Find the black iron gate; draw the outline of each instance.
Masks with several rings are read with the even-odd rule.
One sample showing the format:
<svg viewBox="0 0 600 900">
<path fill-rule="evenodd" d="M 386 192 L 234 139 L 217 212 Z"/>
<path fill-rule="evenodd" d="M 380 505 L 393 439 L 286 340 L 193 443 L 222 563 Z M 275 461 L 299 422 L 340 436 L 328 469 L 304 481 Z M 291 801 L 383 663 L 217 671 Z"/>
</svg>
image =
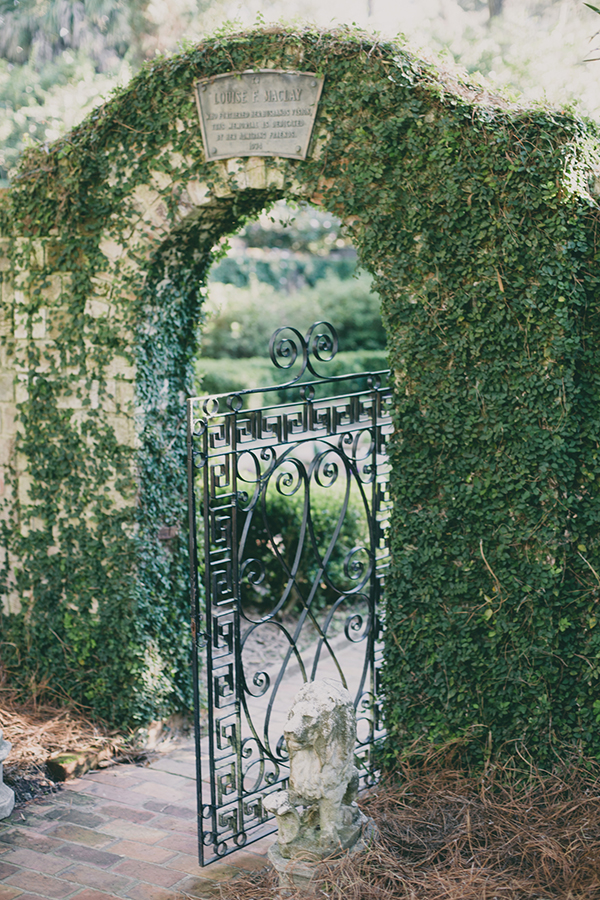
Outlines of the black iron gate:
<svg viewBox="0 0 600 900">
<path fill-rule="evenodd" d="M 324 322 L 313 325 L 305 337 L 292 327 L 277 329 L 268 348 L 274 365 L 285 373 L 286 383 L 256 390 L 189 400 L 188 459 L 193 615 L 200 862 L 203 866 L 276 829 L 264 808 L 263 797 L 283 787 L 289 772 L 282 728 L 292 699 L 304 681 L 333 676 L 346 684 L 355 700 L 358 723 L 357 761 L 364 785 L 374 782 L 373 746 L 383 735 L 378 694 L 381 627 L 377 606 L 388 561 L 387 522 L 390 506 L 387 491 L 388 465 L 384 446 L 391 429 L 389 371 L 333 376 L 321 375 L 321 367 L 334 359 L 338 344 L 334 327 Z"/>
</svg>

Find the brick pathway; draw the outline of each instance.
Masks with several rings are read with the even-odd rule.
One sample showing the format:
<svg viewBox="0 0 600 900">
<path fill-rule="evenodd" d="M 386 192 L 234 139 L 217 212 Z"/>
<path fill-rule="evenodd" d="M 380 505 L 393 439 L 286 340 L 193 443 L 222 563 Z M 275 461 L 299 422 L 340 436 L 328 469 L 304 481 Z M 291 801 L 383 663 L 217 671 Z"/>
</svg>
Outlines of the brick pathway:
<svg viewBox="0 0 600 900">
<path fill-rule="evenodd" d="M 127 898 L 131 900 L 213 900 L 218 893 L 218 883 L 231 880 L 242 873 L 259 869 L 268 864 L 265 854 L 274 837 L 267 837 L 204 869 L 198 867 L 197 856 L 194 746 L 191 740 L 179 744 L 175 750 L 146 766 L 122 765 L 93 772 L 66 784 L 58 794 L 32 801 L 0 823 L 0 900 L 113 900 Z"/>
<path fill-rule="evenodd" d="M 121 765 L 89 773 L 64 785 L 59 793 L 30 803 L 0 822 L 0 900 L 125 900 L 216 900 L 219 884 L 269 864 L 265 854 L 275 836 L 266 837 L 227 857 L 223 862 L 200 868 L 197 861 L 197 838 L 194 740 L 189 739 L 147 766 Z M 361 677 L 363 650 L 361 645 L 350 644 L 342 636 L 334 642 L 352 693 L 356 692 Z M 279 735 L 293 696 L 302 684 L 300 672 L 291 666 L 280 699 L 281 708 L 273 710 L 271 726 Z M 319 677 L 339 677 L 332 660 L 324 655 L 319 667 Z M 257 713 L 266 703 L 266 698 L 255 701 Z"/>
</svg>

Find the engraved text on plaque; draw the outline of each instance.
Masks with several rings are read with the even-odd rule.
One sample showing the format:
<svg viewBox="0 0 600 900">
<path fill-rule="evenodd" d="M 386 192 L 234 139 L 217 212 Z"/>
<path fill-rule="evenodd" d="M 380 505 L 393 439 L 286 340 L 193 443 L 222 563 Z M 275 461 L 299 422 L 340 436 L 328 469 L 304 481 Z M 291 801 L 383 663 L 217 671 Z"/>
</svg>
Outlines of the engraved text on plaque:
<svg viewBox="0 0 600 900">
<path fill-rule="evenodd" d="M 323 83 L 323 79 L 311 73 L 302 73 L 273 70 L 259 70 L 220 75 L 198 81 L 195 86 L 205 151 L 207 159 L 218 159 L 248 156 L 277 156 L 301 159 L 306 158 Z"/>
</svg>

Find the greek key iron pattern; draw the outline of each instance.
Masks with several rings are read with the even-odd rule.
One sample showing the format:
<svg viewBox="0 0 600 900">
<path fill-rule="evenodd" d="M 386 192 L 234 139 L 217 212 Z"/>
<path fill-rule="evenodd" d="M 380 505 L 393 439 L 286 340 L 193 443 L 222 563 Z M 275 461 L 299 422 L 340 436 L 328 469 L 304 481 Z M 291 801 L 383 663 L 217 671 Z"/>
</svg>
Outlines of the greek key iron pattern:
<svg viewBox="0 0 600 900">
<path fill-rule="evenodd" d="M 355 700 L 359 728 L 356 751 L 363 787 L 377 780 L 373 749 L 383 736 L 379 683 L 382 625 L 379 601 L 389 560 L 387 530 L 390 509 L 386 442 L 392 430 L 389 371 L 330 376 L 322 372 L 337 353 L 338 341 L 334 326 L 320 321 L 304 336 L 290 325 L 276 330 L 269 345 L 271 360 L 287 379 L 282 385 L 188 400 L 188 468 L 193 649 L 200 864 L 205 865 L 276 830 L 262 803 L 266 795 L 285 786 L 289 771 L 283 731 L 287 710 L 303 681 L 333 676 L 347 686 Z"/>
</svg>

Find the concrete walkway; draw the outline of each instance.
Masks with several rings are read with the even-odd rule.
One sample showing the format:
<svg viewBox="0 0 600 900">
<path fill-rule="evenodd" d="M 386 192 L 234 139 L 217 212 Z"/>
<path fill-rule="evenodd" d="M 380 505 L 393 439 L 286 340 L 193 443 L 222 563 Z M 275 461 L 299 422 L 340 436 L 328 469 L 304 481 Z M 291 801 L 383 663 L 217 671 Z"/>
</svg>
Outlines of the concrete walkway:
<svg viewBox="0 0 600 900">
<path fill-rule="evenodd" d="M 219 893 L 218 884 L 268 865 L 265 853 L 275 837 L 267 837 L 206 868 L 200 868 L 197 859 L 197 839 L 194 741 L 178 742 L 175 749 L 146 766 L 127 764 L 91 772 L 76 780 L 66 783 L 58 793 L 29 803 L 0 822 L 0 900 L 113 900 L 127 898 L 131 900 L 213 900 Z"/>
</svg>

